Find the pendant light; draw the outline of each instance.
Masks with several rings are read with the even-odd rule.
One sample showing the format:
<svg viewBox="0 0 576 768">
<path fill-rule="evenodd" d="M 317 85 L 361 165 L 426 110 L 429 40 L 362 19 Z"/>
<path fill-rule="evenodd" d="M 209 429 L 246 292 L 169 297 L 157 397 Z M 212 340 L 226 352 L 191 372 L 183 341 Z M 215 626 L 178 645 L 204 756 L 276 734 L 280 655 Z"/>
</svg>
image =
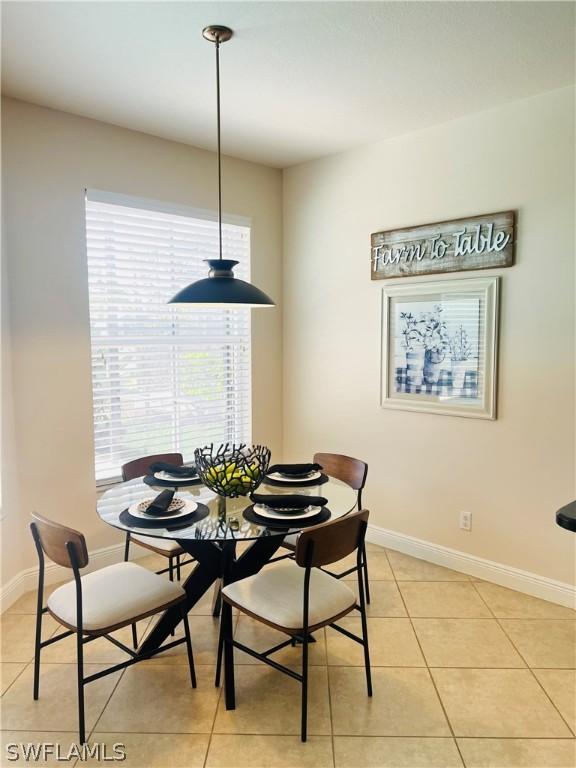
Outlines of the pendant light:
<svg viewBox="0 0 576 768">
<path fill-rule="evenodd" d="M 222 245 L 222 206 L 220 112 L 220 65 L 219 58 L 220 44 L 229 40 L 234 35 L 230 28 L 218 25 L 212 25 L 205 28 L 202 33 L 204 38 L 215 45 L 216 55 L 217 128 L 218 192 L 218 233 L 219 259 L 205 259 L 210 268 L 208 277 L 192 283 L 176 294 L 168 303 L 180 303 L 201 305 L 205 307 L 255 307 L 274 306 L 274 302 L 262 291 L 249 283 L 236 278 L 233 273 L 233 268 L 240 262 L 223 258 Z"/>
</svg>

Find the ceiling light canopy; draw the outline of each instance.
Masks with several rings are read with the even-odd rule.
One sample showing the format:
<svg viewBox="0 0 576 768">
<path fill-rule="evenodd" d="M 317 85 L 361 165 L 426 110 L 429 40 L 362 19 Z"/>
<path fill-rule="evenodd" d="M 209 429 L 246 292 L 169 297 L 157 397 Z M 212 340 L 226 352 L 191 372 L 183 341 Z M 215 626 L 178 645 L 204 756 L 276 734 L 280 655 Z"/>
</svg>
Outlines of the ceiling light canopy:
<svg viewBox="0 0 576 768">
<path fill-rule="evenodd" d="M 203 37 L 215 45 L 216 55 L 217 133 L 218 187 L 218 233 L 219 259 L 205 259 L 210 268 L 208 277 L 192 283 L 177 293 L 169 302 L 201 305 L 203 307 L 220 307 L 227 306 L 233 308 L 274 306 L 274 302 L 263 291 L 249 283 L 234 277 L 233 270 L 238 261 L 223 258 L 222 241 L 222 190 L 221 167 L 220 70 L 219 52 L 221 43 L 228 41 L 234 35 L 230 28 L 219 25 L 211 25 L 203 29 Z"/>
</svg>

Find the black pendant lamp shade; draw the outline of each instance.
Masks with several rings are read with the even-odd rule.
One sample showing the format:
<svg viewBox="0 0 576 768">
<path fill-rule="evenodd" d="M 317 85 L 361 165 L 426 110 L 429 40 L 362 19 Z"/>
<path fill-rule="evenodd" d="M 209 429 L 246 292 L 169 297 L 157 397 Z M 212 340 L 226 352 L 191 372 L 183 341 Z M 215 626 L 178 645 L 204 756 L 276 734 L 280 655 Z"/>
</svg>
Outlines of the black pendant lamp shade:
<svg viewBox="0 0 576 768">
<path fill-rule="evenodd" d="M 177 293 L 168 303 L 180 303 L 200 305 L 204 307 L 255 307 L 274 306 L 274 302 L 262 291 L 249 283 L 236 278 L 233 273 L 233 268 L 240 262 L 223 258 L 222 245 L 222 203 L 220 120 L 220 81 L 219 50 L 220 44 L 230 39 L 233 33 L 227 26 L 211 25 L 202 30 L 204 38 L 215 44 L 216 52 L 217 119 L 218 196 L 218 221 L 219 259 L 205 259 L 210 268 L 208 277 L 192 283 Z"/>
<path fill-rule="evenodd" d="M 239 263 L 235 260 L 221 259 L 210 259 L 205 262 L 210 265 L 209 277 L 202 279 L 190 284 L 175 295 L 168 303 L 188 303 L 219 307 L 223 305 L 232 305 L 240 307 L 274 306 L 274 302 L 261 290 L 249 283 L 234 277 L 233 268 Z"/>
</svg>

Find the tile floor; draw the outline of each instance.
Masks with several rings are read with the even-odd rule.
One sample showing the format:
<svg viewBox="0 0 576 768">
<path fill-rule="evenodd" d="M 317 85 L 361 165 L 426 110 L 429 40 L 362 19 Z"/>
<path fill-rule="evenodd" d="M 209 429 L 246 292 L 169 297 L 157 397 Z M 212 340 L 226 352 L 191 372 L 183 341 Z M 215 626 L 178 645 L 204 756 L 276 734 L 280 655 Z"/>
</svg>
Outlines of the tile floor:
<svg viewBox="0 0 576 768">
<path fill-rule="evenodd" d="M 317 768 L 573 768 L 576 764 L 576 612 L 413 558 L 369 544 L 372 602 L 369 608 L 369 630 L 373 668 L 374 697 L 366 698 L 361 649 L 333 630 L 317 633 L 318 642 L 311 648 L 309 743 L 299 742 L 299 684 L 237 652 L 237 710 L 227 713 L 220 690 L 213 687 L 217 623 L 210 615 L 210 594 L 192 610 L 191 625 L 199 683 L 195 692 L 190 688 L 183 646 L 163 656 L 90 684 L 87 689 L 87 720 L 91 742 L 107 743 L 109 757 L 114 743 L 124 743 L 130 768 Z M 76 736 L 74 644 L 67 640 L 44 651 L 40 701 L 32 701 L 33 595 L 25 595 L 2 616 L 1 712 L 2 736 L 1 766 L 24 765 L 24 761 L 7 762 L 6 744 L 59 742 L 65 754 Z M 243 616 L 236 619 L 237 637 L 261 650 L 278 642 L 276 632 Z M 87 646 L 87 662 L 93 670 L 120 660 L 119 651 L 102 639 Z M 289 648 L 277 656 L 284 664 L 298 664 L 298 650 Z M 351 617 L 340 622 L 354 631 L 359 620 Z M 56 631 L 56 623 L 46 620 L 46 635 Z M 157 567 L 153 556 L 140 560 L 148 567 Z M 51 759 L 33 765 L 67 765 Z M 149 622 L 141 623 L 140 634 L 146 632 Z"/>
</svg>

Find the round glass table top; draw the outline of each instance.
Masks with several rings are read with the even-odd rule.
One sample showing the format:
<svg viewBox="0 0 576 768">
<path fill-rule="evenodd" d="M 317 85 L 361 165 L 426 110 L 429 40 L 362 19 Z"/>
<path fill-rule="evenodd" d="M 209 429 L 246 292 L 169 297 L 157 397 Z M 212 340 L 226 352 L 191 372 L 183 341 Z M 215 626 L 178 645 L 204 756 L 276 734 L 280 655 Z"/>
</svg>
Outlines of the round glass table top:
<svg viewBox="0 0 576 768">
<path fill-rule="evenodd" d="M 243 511 L 252 504 L 247 497 L 227 498 L 225 508 L 220 497 L 203 485 L 188 486 L 177 490 L 175 498 L 202 503 L 208 507 L 210 513 L 198 522 L 174 529 L 176 522 L 174 518 L 166 522 L 171 528 L 157 527 L 153 528 L 128 525 L 120 520 L 121 513 L 135 503 L 152 498 L 165 488 L 154 488 L 144 484 L 142 477 L 116 485 L 105 492 L 99 499 L 97 505 L 97 513 L 105 523 L 124 531 L 144 536 L 177 540 L 216 541 L 250 540 L 271 536 L 285 536 L 289 533 L 296 533 L 303 529 L 296 524 L 292 527 L 279 529 L 253 523 L 245 519 Z M 292 485 L 288 488 L 262 485 L 257 489 L 257 493 L 268 493 L 273 495 L 294 493 L 310 496 L 322 496 L 328 500 L 326 506 L 330 511 L 332 521 L 354 510 L 357 500 L 356 492 L 344 483 L 331 477 L 328 482 L 318 486 L 299 488 Z"/>
</svg>

